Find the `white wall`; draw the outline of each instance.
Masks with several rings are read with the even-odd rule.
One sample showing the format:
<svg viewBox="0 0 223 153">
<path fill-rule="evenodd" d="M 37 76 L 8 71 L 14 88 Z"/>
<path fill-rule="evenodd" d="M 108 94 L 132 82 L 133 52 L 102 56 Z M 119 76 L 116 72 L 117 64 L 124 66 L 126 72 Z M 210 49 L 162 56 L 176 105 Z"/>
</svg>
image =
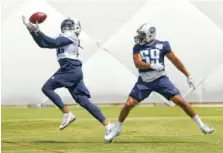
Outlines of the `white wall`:
<svg viewBox="0 0 223 153">
<path fill-rule="evenodd" d="M 41 92 L 41 88 L 45 81 L 57 70 L 58 66 L 56 59 L 56 54 L 54 50 L 42 49 L 38 48 L 25 28 L 21 21 L 21 14 L 25 14 L 28 17 L 36 11 L 44 11 L 48 16 L 47 20 L 40 26 L 43 31 L 50 36 L 54 36 L 60 32 L 59 26 L 62 20 L 67 16 L 77 17 L 83 25 L 83 31 L 81 35 L 82 44 L 85 49 L 80 53 L 84 63 L 83 69 L 85 74 L 84 79 L 92 94 L 92 99 L 95 103 L 120 102 L 124 102 L 135 82 L 137 78 L 137 72 L 132 62 L 132 54 L 133 38 L 137 26 L 142 23 L 147 22 L 154 24 L 157 28 L 157 34 L 159 39 L 169 41 L 174 51 L 182 60 L 191 73 L 195 81 L 198 82 L 208 75 L 214 69 L 218 66 L 218 70 L 214 71 L 196 91 L 188 95 L 186 99 L 190 101 L 223 101 L 223 92 L 222 79 L 223 69 L 218 65 L 222 64 L 223 31 L 219 28 L 206 16 L 195 7 L 188 1 L 167 1 L 161 0 L 151 1 L 139 0 L 141 1 L 127 0 L 113 1 L 109 0 L 103 1 L 98 0 L 86 1 L 79 0 L 69 1 L 49 1 L 48 3 L 43 0 L 39 1 L 30 0 L 30 1 L 11 3 L 5 3 L 3 8 L 10 8 L 14 11 L 7 11 L 10 9 L 3 9 L 2 28 L 2 79 L 2 104 L 16 104 L 39 103 L 46 98 Z M 167 61 L 167 70 L 169 76 L 183 94 L 189 90 L 185 77 L 175 69 L 175 67 Z M 73 103 L 68 93 L 63 89 L 58 91 L 67 103 Z M 160 96 L 153 94 L 146 102 L 163 101 Z M 97 39 L 101 39 L 101 44 L 104 48 L 108 49 L 109 53 L 99 48 L 96 44 Z"/>
</svg>

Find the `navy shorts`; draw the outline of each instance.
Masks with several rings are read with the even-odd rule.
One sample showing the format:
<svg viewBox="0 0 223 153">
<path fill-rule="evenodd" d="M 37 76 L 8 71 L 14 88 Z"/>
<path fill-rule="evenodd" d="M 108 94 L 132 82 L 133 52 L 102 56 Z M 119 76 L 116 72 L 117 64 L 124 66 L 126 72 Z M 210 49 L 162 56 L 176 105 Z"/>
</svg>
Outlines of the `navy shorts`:
<svg viewBox="0 0 223 153">
<path fill-rule="evenodd" d="M 139 78 L 137 82 L 133 88 L 129 96 L 135 99 L 139 102 L 143 101 L 146 98 L 150 95 L 150 93 L 154 91 L 160 94 L 166 98 L 168 100 L 170 100 L 173 96 L 178 95 L 180 95 L 180 93 L 178 89 L 174 86 L 167 76 L 162 76 L 157 79 L 151 82 L 143 82 L 141 78 Z"/>
<path fill-rule="evenodd" d="M 86 87 L 83 81 L 83 77 L 82 66 L 80 65 L 75 65 L 70 62 L 66 62 L 63 66 L 56 71 L 47 81 L 44 85 L 43 87 L 46 88 L 52 89 L 52 90 L 63 87 L 67 88 L 72 95 L 74 94 L 75 95 L 82 94 L 87 95 L 90 99 L 90 93 L 88 89 Z"/>
</svg>

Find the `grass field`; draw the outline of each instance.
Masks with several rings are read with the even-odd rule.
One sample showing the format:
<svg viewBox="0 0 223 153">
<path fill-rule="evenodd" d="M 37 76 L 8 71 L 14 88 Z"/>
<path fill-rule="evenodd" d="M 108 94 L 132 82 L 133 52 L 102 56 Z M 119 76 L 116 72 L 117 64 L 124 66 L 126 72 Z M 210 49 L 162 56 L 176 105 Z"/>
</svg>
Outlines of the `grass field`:
<svg viewBox="0 0 223 153">
<path fill-rule="evenodd" d="M 50 153 L 223 153 L 223 108 L 196 108 L 205 123 L 208 123 L 213 126 L 216 130 L 212 135 L 205 135 L 201 133 L 199 129 L 193 121 L 184 115 L 179 108 L 161 107 L 138 107 L 132 111 L 128 119 L 123 126 L 122 132 L 119 137 L 114 140 L 112 144 L 106 144 L 103 139 L 104 135 L 104 128 L 84 110 L 81 108 L 75 106 L 70 108 L 78 116 L 77 120 L 66 129 L 62 131 L 57 130 L 61 122 L 62 116 L 59 110 L 52 107 L 39 109 L 31 108 L 2 107 L 2 153 L 39 153 L 43 152 Z M 116 121 L 116 117 L 118 116 L 121 106 L 110 106 L 101 108 L 103 112 L 112 122 Z"/>
</svg>

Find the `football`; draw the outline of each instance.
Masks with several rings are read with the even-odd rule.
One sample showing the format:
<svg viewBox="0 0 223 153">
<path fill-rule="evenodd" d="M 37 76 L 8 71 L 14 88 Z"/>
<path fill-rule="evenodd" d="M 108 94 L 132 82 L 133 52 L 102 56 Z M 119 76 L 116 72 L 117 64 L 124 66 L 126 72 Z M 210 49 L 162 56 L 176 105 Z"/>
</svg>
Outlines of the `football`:
<svg viewBox="0 0 223 153">
<path fill-rule="evenodd" d="M 34 24 L 36 24 L 36 22 L 41 23 L 45 21 L 47 17 L 47 15 L 45 13 L 41 12 L 37 12 L 33 14 L 32 14 L 29 19 L 30 22 Z"/>
</svg>

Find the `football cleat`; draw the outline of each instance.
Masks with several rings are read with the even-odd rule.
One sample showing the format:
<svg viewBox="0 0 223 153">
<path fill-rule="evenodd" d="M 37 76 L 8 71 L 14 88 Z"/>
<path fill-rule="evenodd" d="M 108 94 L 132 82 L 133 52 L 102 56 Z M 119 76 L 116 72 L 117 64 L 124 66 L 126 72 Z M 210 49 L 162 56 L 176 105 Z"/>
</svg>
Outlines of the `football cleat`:
<svg viewBox="0 0 223 153">
<path fill-rule="evenodd" d="M 64 117 L 62 123 L 59 127 L 59 130 L 63 130 L 65 128 L 71 123 L 76 120 L 76 116 L 72 113 L 71 112 L 67 113 L 64 113 Z"/>
<path fill-rule="evenodd" d="M 105 135 L 107 135 L 111 132 L 114 127 L 115 129 L 115 124 L 110 124 L 110 122 L 108 128 L 106 128 Z"/>
<path fill-rule="evenodd" d="M 115 125 L 107 135 L 105 135 L 104 139 L 107 143 L 111 143 L 113 139 L 119 135 L 120 131 L 116 129 L 118 128 L 116 128 L 115 129 Z"/>
<path fill-rule="evenodd" d="M 205 125 L 204 126 L 200 128 L 203 133 L 206 134 L 210 134 L 214 132 L 214 129 L 211 127 L 209 127 Z"/>
</svg>

